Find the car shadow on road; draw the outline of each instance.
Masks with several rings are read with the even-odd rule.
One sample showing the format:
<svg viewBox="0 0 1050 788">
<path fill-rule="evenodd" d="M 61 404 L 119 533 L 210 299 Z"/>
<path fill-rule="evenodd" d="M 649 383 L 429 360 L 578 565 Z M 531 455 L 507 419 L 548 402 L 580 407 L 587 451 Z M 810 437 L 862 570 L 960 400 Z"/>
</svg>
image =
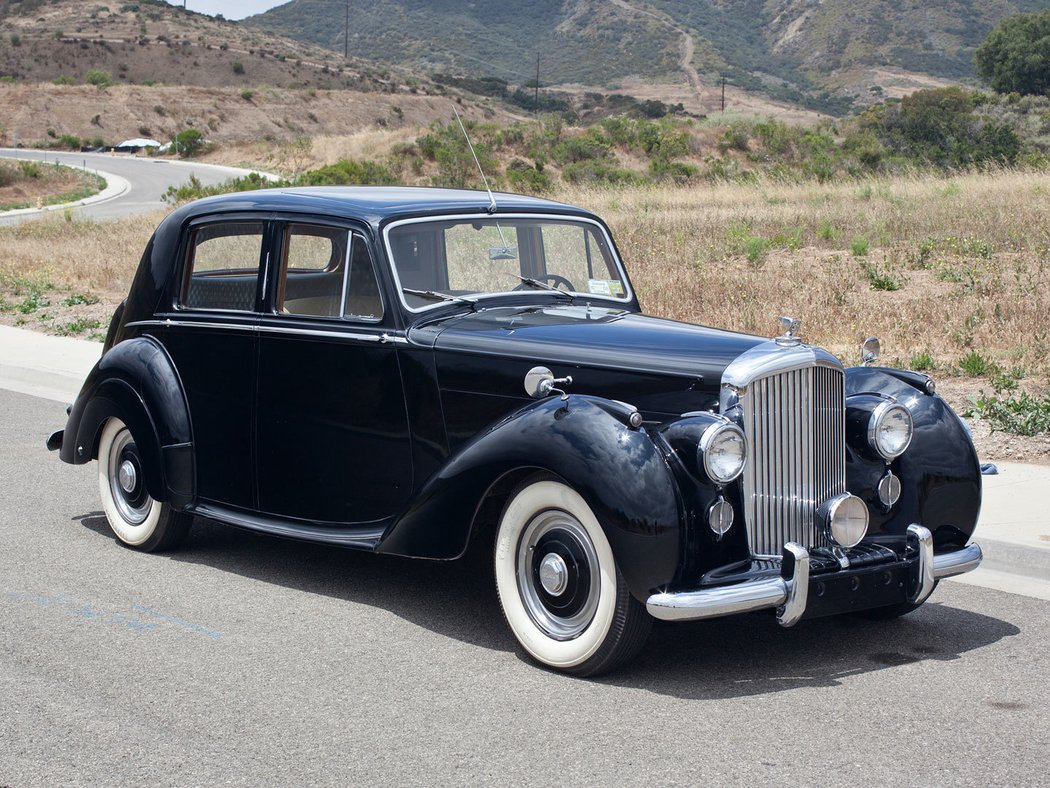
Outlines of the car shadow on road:
<svg viewBox="0 0 1050 788">
<path fill-rule="evenodd" d="M 941 588 L 927 604 L 908 616 L 890 622 L 875 622 L 850 615 L 803 621 L 791 629 L 780 628 L 770 614 L 755 614 L 707 621 L 672 624 L 657 622 L 645 650 L 635 661 L 614 674 L 596 679 L 598 683 L 634 688 L 687 699 L 720 699 L 764 694 L 804 687 L 837 687 L 851 676 L 914 663 L 952 661 L 971 651 L 1022 632 L 1015 624 L 936 601 Z M 488 549 L 483 543 L 458 562 L 435 562 L 364 553 L 251 533 L 197 518 L 187 544 L 165 557 L 203 566 L 295 590 L 384 609 L 415 625 L 477 647 L 518 654 L 522 661 L 531 665 L 515 644 L 497 602 Z M 101 512 L 75 517 L 84 527 L 106 537 L 114 538 Z"/>
</svg>

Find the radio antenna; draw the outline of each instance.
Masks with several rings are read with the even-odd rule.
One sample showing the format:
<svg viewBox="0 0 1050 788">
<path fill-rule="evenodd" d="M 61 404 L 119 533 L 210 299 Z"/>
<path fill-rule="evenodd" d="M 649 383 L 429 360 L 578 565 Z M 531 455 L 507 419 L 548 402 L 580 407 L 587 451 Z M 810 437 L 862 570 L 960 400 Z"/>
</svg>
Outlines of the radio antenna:
<svg viewBox="0 0 1050 788">
<path fill-rule="evenodd" d="M 473 145 L 470 139 L 461 117 L 455 105 L 453 103 L 452 108 L 476 165 L 481 177 L 484 186 L 488 194 L 490 200 L 490 204 L 488 208 L 488 213 L 495 213 L 497 209 L 497 204 Z"/>
</svg>

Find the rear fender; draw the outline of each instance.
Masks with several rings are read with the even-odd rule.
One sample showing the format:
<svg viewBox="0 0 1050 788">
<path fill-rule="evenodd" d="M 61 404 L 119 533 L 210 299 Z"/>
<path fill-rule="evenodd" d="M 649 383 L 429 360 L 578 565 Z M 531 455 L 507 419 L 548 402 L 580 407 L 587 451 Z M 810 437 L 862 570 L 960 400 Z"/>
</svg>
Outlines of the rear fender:
<svg viewBox="0 0 1050 788">
<path fill-rule="evenodd" d="M 129 428 L 142 455 L 147 490 L 155 499 L 168 502 L 178 509 L 187 507 L 194 498 L 194 480 L 191 425 L 187 404 L 177 372 L 163 348 L 151 336 L 122 341 L 106 353 L 90 372 L 70 413 L 60 454 L 62 461 L 80 465 L 98 457 L 99 439 L 105 422 L 112 417 L 120 418 Z"/>
<path fill-rule="evenodd" d="M 575 395 L 564 401 L 554 396 L 526 406 L 471 440 L 432 477 L 402 516 L 387 531 L 377 550 L 381 552 L 447 560 L 461 556 L 468 546 L 475 515 L 490 489 L 513 472 L 529 468 L 557 475 L 584 498 L 603 527 L 631 593 L 642 600 L 654 589 L 672 583 L 679 565 L 681 513 L 679 489 L 664 455 L 644 429 L 632 429 L 598 398 Z"/>
</svg>

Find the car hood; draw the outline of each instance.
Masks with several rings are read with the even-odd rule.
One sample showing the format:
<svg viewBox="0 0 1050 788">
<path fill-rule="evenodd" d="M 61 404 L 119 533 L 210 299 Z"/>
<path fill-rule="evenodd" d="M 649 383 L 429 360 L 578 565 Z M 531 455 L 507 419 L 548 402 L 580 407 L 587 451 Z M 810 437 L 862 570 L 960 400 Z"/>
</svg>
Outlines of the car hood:
<svg viewBox="0 0 1050 788">
<path fill-rule="evenodd" d="M 633 313 L 591 306 L 561 305 L 544 307 L 509 307 L 488 309 L 447 319 L 431 327 L 434 349 L 510 357 L 549 363 L 688 377 L 701 380 L 705 387 L 717 387 L 724 368 L 742 353 L 768 339 Z"/>
</svg>

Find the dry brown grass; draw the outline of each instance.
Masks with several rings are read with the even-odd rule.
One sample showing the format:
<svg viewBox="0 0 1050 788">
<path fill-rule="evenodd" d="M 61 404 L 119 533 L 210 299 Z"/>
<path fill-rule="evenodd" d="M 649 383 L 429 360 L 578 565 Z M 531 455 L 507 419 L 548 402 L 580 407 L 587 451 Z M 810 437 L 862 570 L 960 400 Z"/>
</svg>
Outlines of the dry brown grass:
<svg viewBox="0 0 1050 788">
<path fill-rule="evenodd" d="M 914 354 L 929 352 L 940 369 L 950 369 L 972 348 L 1003 367 L 1043 376 L 1050 374 L 1050 228 L 1046 221 L 1050 175 L 1004 171 L 951 178 L 916 177 L 826 185 L 772 183 L 602 191 L 566 190 L 557 197 L 592 209 L 610 222 L 643 304 L 649 313 L 764 335 L 776 332 L 775 316 L 786 313 L 803 319 L 804 336 L 852 362 L 861 339 L 872 333 L 882 338 L 885 357 L 907 365 Z M 66 221 L 61 216 L 0 230 L 0 277 L 35 276 L 48 278 L 60 289 L 92 292 L 112 304 L 123 297 L 145 244 L 161 213 L 113 223 Z M 872 289 L 866 266 L 897 280 L 902 287 L 894 292 Z M 866 257 L 854 257 L 849 246 L 858 238 L 867 238 L 870 249 Z M 747 258 L 748 237 L 769 245 L 768 251 Z"/>
<path fill-rule="evenodd" d="M 852 361 L 864 336 L 879 335 L 887 358 L 908 362 L 913 354 L 929 352 L 940 368 L 949 368 L 973 348 L 1003 367 L 1050 375 L 1050 227 L 1046 223 L 1050 176 L 1038 173 L 1003 172 L 963 175 L 950 179 L 921 176 L 830 185 L 769 183 L 621 191 L 566 191 L 560 198 L 592 209 L 611 223 L 646 312 L 764 335 L 776 332 L 775 316 L 787 313 L 802 318 L 805 337 Z M 869 269 L 897 280 L 899 291 L 873 290 Z M 856 239 L 868 240 L 868 255 L 855 257 L 850 248 Z M 769 248 L 747 259 L 748 238 L 755 249 Z"/>
</svg>

